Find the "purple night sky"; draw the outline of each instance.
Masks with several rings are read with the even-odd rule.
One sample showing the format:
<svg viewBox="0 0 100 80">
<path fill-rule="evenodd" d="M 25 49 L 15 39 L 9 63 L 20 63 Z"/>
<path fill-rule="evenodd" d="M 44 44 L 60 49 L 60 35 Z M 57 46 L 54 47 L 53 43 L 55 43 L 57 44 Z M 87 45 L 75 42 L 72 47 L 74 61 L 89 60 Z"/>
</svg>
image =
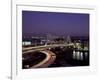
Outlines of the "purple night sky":
<svg viewBox="0 0 100 80">
<path fill-rule="evenodd" d="M 23 27 L 22 31 L 23 29 L 22 33 L 23 31 L 23 37 L 26 34 L 32 33 L 33 34 L 46 34 L 50 33 L 48 34 L 60 35 L 64 35 L 79 36 L 89 36 L 89 14 L 85 14 L 73 13 L 64 13 L 48 12 L 44 12 L 28 11 L 22 11 L 22 29 Z"/>
</svg>

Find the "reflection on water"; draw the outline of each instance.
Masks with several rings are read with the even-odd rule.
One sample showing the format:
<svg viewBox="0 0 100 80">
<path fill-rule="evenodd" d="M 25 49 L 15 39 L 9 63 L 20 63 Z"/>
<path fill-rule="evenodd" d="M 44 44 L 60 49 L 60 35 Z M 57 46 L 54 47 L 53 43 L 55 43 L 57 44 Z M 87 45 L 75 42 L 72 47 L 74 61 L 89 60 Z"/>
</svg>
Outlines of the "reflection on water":
<svg viewBox="0 0 100 80">
<path fill-rule="evenodd" d="M 73 59 L 79 60 L 83 60 L 83 52 L 81 52 L 73 50 Z M 85 56 L 86 58 L 88 53 L 86 52 L 85 52 Z"/>
<path fill-rule="evenodd" d="M 81 52 L 80 55 L 80 60 L 83 60 L 83 52 Z"/>
<path fill-rule="evenodd" d="M 89 55 L 88 51 L 77 51 L 73 50 L 73 59 L 80 60 L 84 60 L 88 58 L 88 53 Z"/>
<path fill-rule="evenodd" d="M 56 49 L 51 49 L 51 51 L 55 53 L 57 57 L 54 63 L 55 64 L 53 64 L 50 66 L 48 67 L 63 67 L 76 66 L 89 66 L 89 51 L 87 50 L 79 50 L 71 48 L 62 48 L 64 49 L 60 48 L 54 48 Z"/>
<path fill-rule="evenodd" d="M 73 54 L 73 59 L 76 59 L 76 53 L 74 49 Z"/>
<path fill-rule="evenodd" d="M 88 58 L 88 52 L 85 52 L 85 57 Z"/>
</svg>

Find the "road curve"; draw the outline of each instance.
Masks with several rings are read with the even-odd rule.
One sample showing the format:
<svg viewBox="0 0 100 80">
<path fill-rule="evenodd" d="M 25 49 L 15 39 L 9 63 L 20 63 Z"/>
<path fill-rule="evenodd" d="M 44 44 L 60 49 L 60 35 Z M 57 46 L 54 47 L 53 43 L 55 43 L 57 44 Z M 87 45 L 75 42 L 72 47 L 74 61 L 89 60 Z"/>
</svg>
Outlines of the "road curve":
<svg viewBox="0 0 100 80">
<path fill-rule="evenodd" d="M 45 54 L 46 56 L 46 58 L 39 63 L 31 67 L 32 68 L 45 68 L 52 64 L 55 60 L 56 59 L 56 55 L 52 52 L 47 50 L 43 51 L 40 51 L 40 52 Z"/>
</svg>

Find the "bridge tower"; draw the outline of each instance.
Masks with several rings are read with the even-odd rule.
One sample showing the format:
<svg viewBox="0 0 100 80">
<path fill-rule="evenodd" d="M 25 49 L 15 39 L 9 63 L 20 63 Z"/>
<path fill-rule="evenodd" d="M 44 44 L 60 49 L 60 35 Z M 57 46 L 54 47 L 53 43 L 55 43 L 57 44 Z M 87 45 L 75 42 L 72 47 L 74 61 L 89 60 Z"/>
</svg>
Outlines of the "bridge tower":
<svg viewBox="0 0 100 80">
<path fill-rule="evenodd" d="M 68 35 L 66 40 L 67 44 L 71 43 L 71 37 Z"/>
</svg>

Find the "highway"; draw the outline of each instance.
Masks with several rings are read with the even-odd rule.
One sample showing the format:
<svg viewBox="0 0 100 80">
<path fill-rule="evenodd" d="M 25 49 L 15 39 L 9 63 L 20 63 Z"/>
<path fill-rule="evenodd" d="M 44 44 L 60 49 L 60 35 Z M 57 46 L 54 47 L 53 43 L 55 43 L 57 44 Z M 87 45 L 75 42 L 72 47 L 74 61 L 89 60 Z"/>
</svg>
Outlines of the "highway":
<svg viewBox="0 0 100 80">
<path fill-rule="evenodd" d="M 42 68 L 47 67 L 53 63 L 55 61 L 56 57 L 56 56 L 53 52 L 49 51 L 45 50 L 47 51 L 40 51 L 40 52 L 45 54 L 46 56 L 46 58 L 44 60 L 37 64 L 32 66 L 31 68 Z"/>
<path fill-rule="evenodd" d="M 32 52 L 33 52 L 34 55 L 34 51 L 38 51 L 46 55 L 46 58 L 37 64 L 32 66 L 31 68 L 42 68 L 47 67 L 52 64 L 55 60 L 56 58 L 56 54 L 48 50 L 45 49 L 47 49 L 56 47 L 60 47 L 69 46 L 71 44 L 55 44 L 51 45 L 46 45 L 33 47 L 23 48 L 23 52 L 21 53 L 25 54 L 26 52 L 26 54 Z"/>
<path fill-rule="evenodd" d="M 38 50 L 36 51 L 40 50 L 38 51 L 51 48 L 58 47 L 73 46 L 73 44 L 51 44 L 53 45 L 48 45 L 38 46 L 25 48 L 22 48 L 23 54 L 31 51 L 35 51 Z"/>
<path fill-rule="evenodd" d="M 72 46 L 74 45 L 72 44 L 51 44 L 53 45 L 48 45 L 38 46 L 25 48 L 22 48 L 22 54 L 25 55 L 23 54 L 27 54 L 31 52 L 32 52 L 33 55 L 35 51 L 41 52 L 42 53 L 46 55 L 45 59 L 44 59 L 37 64 L 36 64 L 29 68 L 45 68 L 52 64 L 53 62 L 54 64 L 54 60 L 55 61 L 57 56 L 56 55 L 56 54 L 51 51 L 50 51 L 46 49 L 58 47 Z M 77 51 L 77 50 L 76 49 L 76 51 Z M 81 51 L 81 50 L 80 49 L 80 51 Z M 37 54 L 38 54 L 38 53 L 37 52 Z M 75 54 L 76 54 L 76 53 L 75 52 Z M 33 61 L 33 63 L 34 63 L 34 62 Z"/>
</svg>

